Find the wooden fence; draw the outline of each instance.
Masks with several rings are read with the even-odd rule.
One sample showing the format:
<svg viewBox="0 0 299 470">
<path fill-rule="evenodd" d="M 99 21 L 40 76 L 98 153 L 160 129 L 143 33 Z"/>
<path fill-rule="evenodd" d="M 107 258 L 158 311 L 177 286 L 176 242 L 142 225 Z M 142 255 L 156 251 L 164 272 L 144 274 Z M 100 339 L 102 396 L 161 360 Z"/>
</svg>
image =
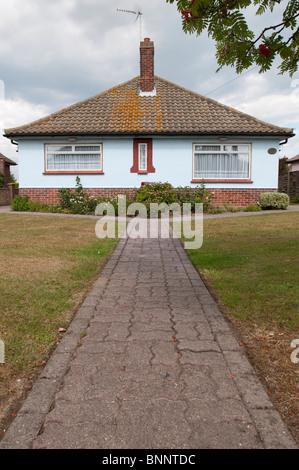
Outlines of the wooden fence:
<svg viewBox="0 0 299 470">
<path fill-rule="evenodd" d="M 279 192 L 287 193 L 290 197 L 290 201 L 294 201 L 297 195 L 298 197 L 299 195 L 299 171 L 290 171 L 286 172 L 283 172 L 279 174 L 279 184 L 278 188 Z"/>
</svg>

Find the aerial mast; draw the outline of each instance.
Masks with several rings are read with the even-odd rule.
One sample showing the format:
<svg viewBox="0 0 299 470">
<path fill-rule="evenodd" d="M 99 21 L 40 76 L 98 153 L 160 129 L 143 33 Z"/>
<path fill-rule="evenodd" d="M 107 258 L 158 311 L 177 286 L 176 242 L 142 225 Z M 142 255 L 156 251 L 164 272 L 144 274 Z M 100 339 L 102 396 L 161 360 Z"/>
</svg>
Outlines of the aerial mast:
<svg viewBox="0 0 299 470">
<path fill-rule="evenodd" d="M 140 29 L 140 42 L 142 39 L 142 12 L 140 11 L 125 10 L 121 9 L 117 9 L 117 11 L 125 13 L 128 13 L 136 15 L 136 19 L 135 21 L 136 23 L 139 19 Z"/>
</svg>

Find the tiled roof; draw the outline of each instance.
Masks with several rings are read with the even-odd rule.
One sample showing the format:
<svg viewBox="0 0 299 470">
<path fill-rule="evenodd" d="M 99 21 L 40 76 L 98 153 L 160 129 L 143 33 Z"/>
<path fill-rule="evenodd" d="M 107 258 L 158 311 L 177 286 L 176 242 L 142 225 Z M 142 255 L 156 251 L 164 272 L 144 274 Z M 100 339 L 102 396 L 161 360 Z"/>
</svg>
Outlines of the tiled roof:
<svg viewBox="0 0 299 470">
<path fill-rule="evenodd" d="M 288 159 L 287 162 L 289 163 L 297 161 L 299 161 L 299 154 L 293 157 Z"/>
<path fill-rule="evenodd" d="M 5 156 L 1 153 L 0 154 L 0 158 L 3 158 L 6 164 L 9 165 L 17 165 L 17 163 Z"/>
<path fill-rule="evenodd" d="M 279 127 L 262 121 L 163 79 L 155 76 L 156 96 L 139 96 L 139 76 L 126 82 L 55 113 L 21 127 L 6 129 L 4 134 L 8 137 L 33 136 L 96 135 L 207 135 L 261 135 L 268 136 L 273 135 L 285 137 L 294 135 L 292 129 Z"/>
</svg>

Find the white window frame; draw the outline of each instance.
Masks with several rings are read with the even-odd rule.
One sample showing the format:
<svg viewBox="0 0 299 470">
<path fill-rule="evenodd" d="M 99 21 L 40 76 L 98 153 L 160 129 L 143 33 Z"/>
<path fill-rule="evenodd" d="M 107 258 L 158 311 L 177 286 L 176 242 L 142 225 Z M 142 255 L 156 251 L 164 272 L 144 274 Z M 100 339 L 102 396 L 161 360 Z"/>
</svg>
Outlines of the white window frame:
<svg viewBox="0 0 299 470">
<path fill-rule="evenodd" d="M 54 172 L 55 173 L 94 173 L 103 172 L 103 143 L 69 143 L 57 143 L 45 144 L 45 172 L 48 173 Z M 71 156 L 79 156 L 90 155 L 99 156 L 98 164 L 91 168 L 88 164 L 84 167 L 81 166 L 79 161 L 70 168 L 66 161 L 64 168 L 59 168 L 55 167 L 55 163 L 51 165 L 49 163 L 49 159 L 50 155 Z M 87 150 L 77 150 L 81 147 L 82 148 L 90 148 Z M 70 150 L 63 150 L 63 148 L 68 149 Z M 91 150 L 94 146 L 95 150 Z"/>
<path fill-rule="evenodd" d="M 198 143 L 193 143 L 192 158 L 192 179 L 201 181 L 203 180 L 207 181 L 209 180 L 218 181 L 228 181 L 232 180 L 242 181 L 246 182 L 251 180 L 251 172 L 252 150 L 252 144 L 245 142 L 238 143 L 226 142 L 208 142 L 200 143 L 196 142 Z M 225 176 L 221 175 L 217 176 L 213 175 L 214 176 L 201 175 L 195 174 L 195 157 L 199 154 L 208 155 L 206 154 L 212 155 L 216 154 L 221 155 L 226 155 L 245 154 L 249 156 L 247 161 L 248 167 L 248 172 L 246 177 L 231 175 L 233 176 Z M 233 149 L 233 147 L 238 147 L 240 146 L 247 146 L 249 150 L 242 152 Z M 207 150 L 196 150 L 196 146 L 207 147 L 217 147 L 217 149 Z M 225 147 L 231 147 L 231 150 L 226 150 Z"/>
<path fill-rule="evenodd" d="M 148 144 L 145 142 L 141 142 L 139 143 L 138 144 L 138 171 L 145 171 L 146 173 L 147 169 L 148 151 Z M 141 164 L 141 154 L 140 150 L 141 146 L 144 146 L 145 148 L 145 165 L 142 169 Z"/>
</svg>

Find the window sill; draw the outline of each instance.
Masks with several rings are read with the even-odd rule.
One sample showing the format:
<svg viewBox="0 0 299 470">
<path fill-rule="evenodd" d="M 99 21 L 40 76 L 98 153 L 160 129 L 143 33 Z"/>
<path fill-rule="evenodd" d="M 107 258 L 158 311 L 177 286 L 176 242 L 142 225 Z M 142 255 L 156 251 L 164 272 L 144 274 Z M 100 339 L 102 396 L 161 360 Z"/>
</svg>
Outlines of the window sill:
<svg viewBox="0 0 299 470">
<path fill-rule="evenodd" d="M 143 174 L 141 175 L 148 174 L 148 171 L 143 170 L 139 170 L 138 169 L 137 174 Z"/>
<path fill-rule="evenodd" d="M 191 183 L 241 183 L 245 184 L 249 183 L 253 183 L 253 181 L 252 180 L 236 179 L 193 179 L 192 178 Z"/>
<path fill-rule="evenodd" d="M 98 175 L 100 174 L 104 174 L 104 172 L 102 171 L 46 171 L 42 173 L 45 175 L 51 175 L 68 174 L 76 175 L 79 174 L 94 174 Z"/>
</svg>

